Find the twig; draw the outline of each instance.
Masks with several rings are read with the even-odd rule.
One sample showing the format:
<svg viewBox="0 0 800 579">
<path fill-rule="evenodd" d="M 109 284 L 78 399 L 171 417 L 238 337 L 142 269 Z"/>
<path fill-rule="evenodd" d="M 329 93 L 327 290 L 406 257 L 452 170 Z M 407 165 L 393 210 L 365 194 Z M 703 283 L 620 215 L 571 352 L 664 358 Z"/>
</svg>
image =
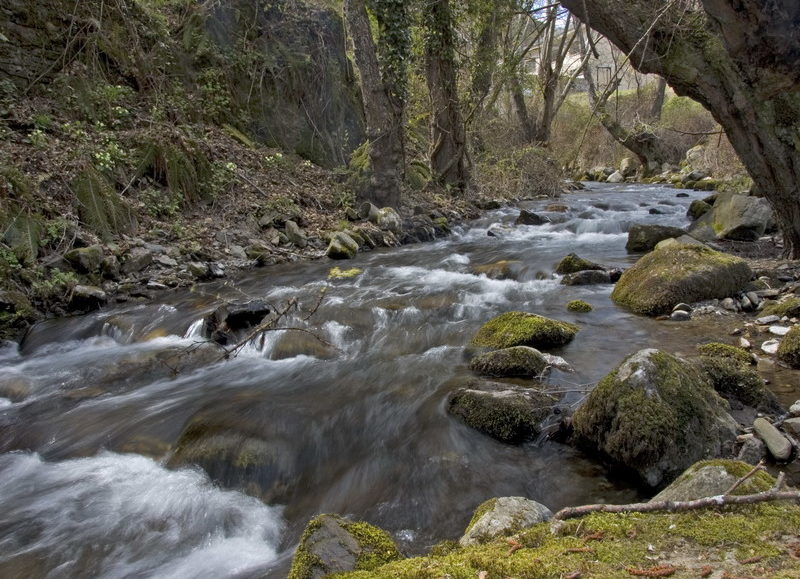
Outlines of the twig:
<svg viewBox="0 0 800 579">
<path fill-rule="evenodd" d="M 740 486 L 759 471 L 764 470 L 764 460 L 762 459 L 758 464 L 754 466 L 752 470 L 742 477 L 735 482 L 724 494 L 725 496 L 730 495 Z"/>
</svg>

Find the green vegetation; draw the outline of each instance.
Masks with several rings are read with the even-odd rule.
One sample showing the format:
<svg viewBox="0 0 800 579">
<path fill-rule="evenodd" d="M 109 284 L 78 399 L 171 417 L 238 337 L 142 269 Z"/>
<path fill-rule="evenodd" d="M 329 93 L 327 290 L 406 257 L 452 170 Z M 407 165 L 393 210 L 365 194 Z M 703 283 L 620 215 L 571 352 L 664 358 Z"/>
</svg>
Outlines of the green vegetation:
<svg viewBox="0 0 800 579">
<path fill-rule="evenodd" d="M 760 315 L 765 316 L 772 315 L 792 317 L 800 316 L 800 298 L 790 297 L 779 301 L 768 301 L 765 305 Z"/>
<path fill-rule="evenodd" d="M 561 275 L 564 275 L 586 270 L 600 270 L 604 269 L 603 267 L 590 261 L 580 257 L 573 253 L 571 253 L 564 257 L 557 265 L 554 272 Z"/>
<path fill-rule="evenodd" d="M 789 365 L 794 368 L 800 368 L 800 326 L 794 326 L 784 337 L 779 347 L 777 354 L 778 358 Z"/>
<path fill-rule="evenodd" d="M 525 346 L 515 346 L 481 354 L 470 360 L 470 369 L 477 374 L 485 376 L 502 377 L 522 376 L 527 377 L 539 377 L 547 367 L 547 362 L 538 350 Z"/>
<path fill-rule="evenodd" d="M 566 309 L 571 312 L 581 313 L 585 313 L 589 312 L 593 310 L 592 306 L 586 302 L 582 300 L 572 300 L 566 304 Z"/>
<path fill-rule="evenodd" d="M 534 314 L 522 312 L 507 312 L 491 320 L 482 326 L 471 342 L 475 345 L 499 349 L 522 345 L 537 348 L 546 348 L 562 345 L 570 342 L 578 331 L 578 327 L 572 324 L 551 319 Z"/>
<path fill-rule="evenodd" d="M 742 348 L 718 342 L 710 342 L 696 346 L 698 351 L 703 356 L 719 358 L 729 358 L 742 364 L 753 364 L 754 362 L 751 354 Z"/>
</svg>

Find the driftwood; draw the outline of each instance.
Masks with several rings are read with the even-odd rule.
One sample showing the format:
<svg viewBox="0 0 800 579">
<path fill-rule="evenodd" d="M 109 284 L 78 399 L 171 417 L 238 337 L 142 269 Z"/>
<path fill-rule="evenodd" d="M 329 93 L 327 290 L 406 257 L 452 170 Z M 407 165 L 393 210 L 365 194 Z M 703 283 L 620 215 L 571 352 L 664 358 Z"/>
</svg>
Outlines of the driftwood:
<svg viewBox="0 0 800 579">
<path fill-rule="evenodd" d="M 764 467 L 760 462 L 756 467 L 735 483 L 725 494 L 687 501 L 662 501 L 616 505 L 600 504 L 586 505 L 561 509 L 554 515 L 553 520 L 560 521 L 579 517 L 595 512 L 618 513 L 676 512 L 697 510 L 712 507 L 732 505 L 753 504 L 783 500 L 800 502 L 800 491 L 781 490 L 783 486 L 785 477 L 784 472 L 778 475 L 775 485 L 769 490 L 752 494 L 736 496 L 729 494 Z"/>
</svg>

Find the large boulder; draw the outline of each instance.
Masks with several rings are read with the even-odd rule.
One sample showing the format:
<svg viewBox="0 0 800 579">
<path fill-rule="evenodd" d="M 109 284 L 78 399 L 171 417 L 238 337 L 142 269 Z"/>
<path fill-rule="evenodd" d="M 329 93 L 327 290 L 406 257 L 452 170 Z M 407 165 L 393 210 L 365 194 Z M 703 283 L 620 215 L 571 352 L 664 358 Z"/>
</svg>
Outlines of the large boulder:
<svg viewBox="0 0 800 579">
<path fill-rule="evenodd" d="M 635 176 L 636 173 L 641 164 L 636 158 L 630 157 L 626 157 L 621 162 L 619 171 L 623 177 L 627 178 Z"/>
<path fill-rule="evenodd" d="M 233 301 L 220 306 L 204 318 L 203 333 L 204 337 L 212 340 L 221 345 L 226 345 L 233 342 L 241 335 L 243 331 L 250 330 L 261 324 L 271 310 L 270 306 L 262 300 L 239 301 Z"/>
<path fill-rule="evenodd" d="M 570 253 L 559 261 L 555 269 L 555 274 L 564 275 L 587 270 L 605 270 L 604 266 L 590 261 L 581 257 L 574 253 Z"/>
<path fill-rule="evenodd" d="M 494 377 L 536 377 L 542 375 L 549 365 L 542 353 L 533 348 L 525 346 L 515 346 L 485 353 L 474 357 L 470 362 L 470 369 L 480 375 Z"/>
<path fill-rule="evenodd" d="M 80 273 L 93 273 L 98 271 L 103 261 L 103 248 L 99 245 L 93 245 L 88 247 L 78 248 L 71 249 L 64 254 L 64 258 Z"/>
<path fill-rule="evenodd" d="M 800 326 L 793 326 L 782 340 L 778 348 L 777 355 L 779 359 L 794 368 L 800 368 Z"/>
<path fill-rule="evenodd" d="M 697 462 L 690 467 L 668 486 L 652 498 L 650 502 L 671 501 L 689 501 L 707 497 L 723 495 L 739 480 L 747 475 L 752 469 L 752 465 L 739 461 L 733 460 L 717 459 Z M 774 485 L 774 479 L 767 472 L 759 471 L 749 478 L 731 494 L 737 495 L 750 494 L 768 490 Z"/>
<path fill-rule="evenodd" d="M 720 193 L 711 209 L 694 222 L 690 228 L 690 233 L 701 235 L 703 239 L 724 239 L 746 241 L 754 241 L 775 228 L 776 223 L 772 207 L 766 199 L 757 197 L 730 193 Z"/>
<path fill-rule="evenodd" d="M 644 252 L 651 251 L 660 241 L 670 238 L 676 238 L 686 233 L 685 231 L 679 228 L 668 226 L 645 224 L 632 224 L 628 232 L 628 239 L 626 245 L 626 250 L 630 252 Z"/>
<path fill-rule="evenodd" d="M 358 570 L 363 571 L 370 571 L 388 563 L 402 558 L 397 546 L 388 534 L 381 529 L 363 521 L 350 521 L 337 515 L 323 514 L 311 520 L 307 525 L 293 559 L 288 579 L 320 579 L 332 574 Z"/>
<path fill-rule="evenodd" d="M 519 215 L 515 221 L 515 225 L 531 225 L 535 226 L 542 225 L 552 222 L 548 217 L 539 215 L 533 212 L 522 209 Z"/>
<path fill-rule="evenodd" d="M 471 271 L 478 275 L 484 275 L 488 278 L 498 280 L 513 279 L 517 279 L 523 267 L 523 262 L 516 260 L 501 260 L 487 264 L 479 264 L 471 266 Z"/>
<path fill-rule="evenodd" d="M 715 251 L 703 246 L 680 244 L 672 244 L 647 254 L 639 259 L 635 265 L 624 272 L 611 293 L 612 300 L 636 313 L 648 315 L 668 314 L 676 304 L 697 302 L 704 299 L 724 298 L 737 293 L 750 281 L 753 273 L 745 260 Z"/>
<path fill-rule="evenodd" d="M 655 349 L 644 349 L 631 356 L 604 378 L 590 394 L 574 415 L 573 424 L 579 440 L 633 472 L 647 485 L 656 488 L 699 460 L 721 456 L 733 447 L 738 426 L 727 412 L 725 401 L 715 392 L 705 375 L 697 368 L 679 358 Z"/>
<path fill-rule="evenodd" d="M 551 414 L 555 400 L 543 392 L 534 389 L 476 379 L 471 379 L 464 382 L 465 386 L 457 389 L 450 394 L 447 406 L 447 411 L 461 420 L 467 425 L 489 436 L 506 443 L 517 444 L 530 440 L 539 434 L 542 422 Z"/>
<path fill-rule="evenodd" d="M 553 514 L 547 507 L 535 501 L 521 497 L 502 497 L 490 499 L 479 505 L 459 542 L 464 547 L 483 543 L 498 537 L 506 537 L 517 533 L 524 529 L 551 519 Z"/>
<path fill-rule="evenodd" d="M 332 259 L 352 259 L 357 253 L 359 246 L 357 242 L 348 234 L 343 232 L 337 232 L 332 238 L 325 254 Z"/>
<path fill-rule="evenodd" d="M 555 320 L 534 314 L 515 311 L 499 315 L 483 325 L 472 340 L 473 345 L 499 349 L 522 345 L 538 348 L 545 348 L 563 345 L 571 341 L 577 332 L 579 327 L 572 324 Z"/>
</svg>

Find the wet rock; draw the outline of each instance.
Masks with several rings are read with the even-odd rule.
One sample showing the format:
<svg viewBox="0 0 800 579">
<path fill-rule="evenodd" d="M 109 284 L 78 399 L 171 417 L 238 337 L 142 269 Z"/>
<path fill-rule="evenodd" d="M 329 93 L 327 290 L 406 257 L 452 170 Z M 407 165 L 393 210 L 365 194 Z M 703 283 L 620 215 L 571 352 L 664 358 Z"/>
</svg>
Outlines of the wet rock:
<svg viewBox="0 0 800 579">
<path fill-rule="evenodd" d="M 763 352 L 773 355 L 778 353 L 778 351 L 781 341 L 774 339 L 768 340 L 762 343 L 760 347 Z"/>
<path fill-rule="evenodd" d="M 238 333 L 254 328 L 260 324 L 271 311 L 270 306 L 265 302 L 258 300 L 253 300 L 245 302 L 230 302 L 219 307 L 206 317 L 204 321 L 203 332 L 204 337 L 222 345 L 233 343 Z"/>
<path fill-rule="evenodd" d="M 478 375 L 493 377 L 527 377 L 531 378 L 541 376 L 549 365 L 540 351 L 526 346 L 516 346 L 485 353 L 477 356 L 470 361 L 470 369 Z"/>
<path fill-rule="evenodd" d="M 682 310 L 675 310 L 670 315 L 670 319 L 673 321 L 687 321 L 691 319 L 691 315 L 689 312 Z"/>
<path fill-rule="evenodd" d="M 527 225 L 536 226 L 550 223 L 550 219 L 545 216 L 541 216 L 533 212 L 522 209 L 519 215 L 515 221 L 515 225 Z"/>
<path fill-rule="evenodd" d="M 317 579 L 333 574 L 359 570 L 368 572 L 392 561 L 402 558 L 395 544 L 386 532 L 365 522 L 352 522 L 336 515 L 322 514 L 311 520 L 307 525 L 293 559 L 288 579 Z"/>
<path fill-rule="evenodd" d="M 755 432 L 765 443 L 769 452 L 776 460 L 785 461 L 790 458 L 792 451 L 792 445 L 769 421 L 763 418 L 757 418 L 752 425 Z"/>
<path fill-rule="evenodd" d="M 582 300 L 572 300 L 566 304 L 566 309 L 571 312 L 582 313 L 586 313 L 592 311 L 593 307 L 588 303 Z"/>
<path fill-rule="evenodd" d="M 459 542 L 462 547 L 484 543 L 496 538 L 514 535 L 522 530 L 551 519 L 553 514 L 547 507 L 537 502 L 521 497 L 502 497 L 491 499 L 479 505 Z"/>
<path fill-rule="evenodd" d="M 308 244 L 308 240 L 305 234 L 296 222 L 288 219 L 285 224 L 285 234 L 290 242 L 300 249 L 305 248 Z"/>
<path fill-rule="evenodd" d="M 654 249 L 657 243 L 668 238 L 676 238 L 686 234 L 684 230 L 674 227 L 658 225 L 642 224 L 633 224 L 628 231 L 628 239 L 626 245 L 626 250 L 630 252 L 646 252 Z"/>
<path fill-rule="evenodd" d="M 625 177 L 620 171 L 616 171 L 609 176 L 608 177 L 606 181 L 609 183 L 621 183 L 625 181 Z"/>
<path fill-rule="evenodd" d="M 650 349 L 637 352 L 601 380 L 572 418 L 577 437 L 584 444 L 598 451 L 637 474 L 643 482 L 656 488 L 699 460 L 721 456 L 731 449 L 736 435 L 737 425 L 727 412 L 726 404 L 716 393 L 703 373 L 684 360 L 657 350 Z"/>
<path fill-rule="evenodd" d="M 673 312 L 678 311 L 683 311 L 689 313 L 694 309 L 688 304 L 684 303 L 677 303 L 673 308 Z"/>
<path fill-rule="evenodd" d="M 26 399 L 30 394 L 33 387 L 33 382 L 31 379 L 21 375 L 12 375 L 8 374 L 0 378 L 0 398 L 5 398 L 13 402 L 20 402 Z"/>
<path fill-rule="evenodd" d="M 68 251 L 64 254 L 64 258 L 74 267 L 77 272 L 87 274 L 97 272 L 100 268 L 103 258 L 103 247 L 100 245 L 93 245 L 88 247 L 76 248 Z"/>
<path fill-rule="evenodd" d="M 741 290 L 750 280 L 752 273 L 745 260 L 703 247 L 679 244 L 666 247 L 652 252 L 639 259 L 636 264 L 625 272 L 617 283 L 611 295 L 613 301 L 639 314 L 657 315 L 670 313 L 675 304 L 682 302 L 694 302 L 716 298 L 724 298 Z"/>
<path fill-rule="evenodd" d="M 800 368 L 800 326 L 793 326 L 785 336 L 781 342 L 777 350 L 777 358 L 794 368 Z"/>
<path fill-rule="evenodd" d="M 747 475 L 752 469 L 751 465 L 745 462 L 730 460 L 714 460 L 710 461 L 700 461 L 689 468 L 667 487 L 648 502 L 673 501 L 688 501 L 725 494 L 739 479 Z M 744 483 L 733 493 L 737 495 L 756 493 L 771 489 L 774 479 L 765 472 L 759 472 Z"/>
<path fill-rule="evenodd" d="M 787 418 L 783 423 L 783 429 L 788 433 L 794 436 L 800 436 L 800 418 Z"/>
<path fill-rule="evenodd" d="M 573 286 L 604 284 L 612 283 L 610 273 L 606 271 L 594 270 L 587 270 L 565 275 L 560 282 L 562 285 Z"/>
<path fill-rule="evenodd" d="M 697 199 L 692 201 L 687 212 L 687 216 L 694 220 L 698 219 L 708 212 L 712 210 L 712 206 L 704 201 Z"/>
<path fill-rule="evenodd" d="M 69 302 L 71 310 L 82 311 L 89 311 L 97 309 L 106 304 L 108 300 L 107 294 L 100 288 L 96 286 L 82 285 L 76 285 L 72 290 Z"/>
<path fill-rule="evenodd" d="M 555 273 L 562 275 L 580 272 L 587 270 L 606 270 L 603 266 L 582 258 L 574 253 L 570 253 L 559 261 L 555 269 Z"/>
<path fill-rule="evenodd" d="M 279 360 L 293 358 L 299 356 L 304 356 L 313 357 L 324 360 L 329 360 L 337 357 L 338 353 L 336 348 L 313 335 L 299 331 L 286 331 L 276 342 L 271 352 L 270 358 L 273 360 Z"/>
<path fill-rule="evenodd" d="M 737 460 L 753 465 L 755 465 L 765 458 L 766 454 L 766 447 L 762 440 L 753 435 L 748 435 L 748 437 L 744 440 L 737 456 Z"/>
<path fill-rule="evenodd" d="M 352 259 L 356 254 L 358 250 L 358 244 L 349 234 L 342 232 L 337 232 L 332 238 L 326 252 L 327 256 L 332 259 Z"/>
<path fill-rule="evenodd" d="M 512 232 L 511 228 L 507 226 L 497 223 L 491 225 L 487 231 L 487 236 L 501 238 Z"/>
<path fill-rule="evenodd" d="M 633 177 L 636 173 L 641 164 L 638 160 L 632 157 L 625 157 L 621 162 L 619 171 L 624 178 Z"/>
<path fill-rule="evenodd" d="M 523 265 L 521 261 L 511 260 L 502 260 L 490 264 L 478 265 L 474 265 L 470 268 L 472 272 L 478 275 L 484 275 L 490 279 L 501 280 L 510 279 L 514 280 L 518 278 Z"/>
<path fill-rule="evenodd" d="M 571 341 L 579 329 L 575 325 L 524 312 L 508 312 L 496 317 L 483 325 L 472 340 L 473 345 L 482 346 L 499 349 L 516 346 L 530 346 L 536 348 L 545 348 L 562 345 Z"/>
<path fill-rule="evenodd" d="M 534 438 L 540 431 L 542 422 L 551 414 L 555 400 L 543 392 L 528 388 L 479 380 L 467 381 L 467 386 L 455 390 L 448 398 L 447 411 L 470 427 L 505 443 L 518 444 Z"/>
<path fill-rule="evenodd" d="M 153 253 L 149 250 L 143 247 L 134 247 L 125 254 L 122 264 L 121 269 L 124 274 L 138 273 L 148 267 L 153 261 Z"/>
<path fill-rule="evenodd" d="M 767 232 L 775 229 L 775 220 L 772 208 L 766 199 L 750 196 L 727 193 L 720 193 L 717 198 L 711 210 L 695 221 L 690 228 L 690 233 L 699 232 L 705 229 L 709 231 L 713 238 L 746 241 L 756 241 Z"/>
<path fill-rule="evenodd" d="M 210 277 L 216 279 L 220 278 L 224 278 L 226 274 L 224 266 L 216 262 L 208 264 L 208 269 Z"/>
</svg>

